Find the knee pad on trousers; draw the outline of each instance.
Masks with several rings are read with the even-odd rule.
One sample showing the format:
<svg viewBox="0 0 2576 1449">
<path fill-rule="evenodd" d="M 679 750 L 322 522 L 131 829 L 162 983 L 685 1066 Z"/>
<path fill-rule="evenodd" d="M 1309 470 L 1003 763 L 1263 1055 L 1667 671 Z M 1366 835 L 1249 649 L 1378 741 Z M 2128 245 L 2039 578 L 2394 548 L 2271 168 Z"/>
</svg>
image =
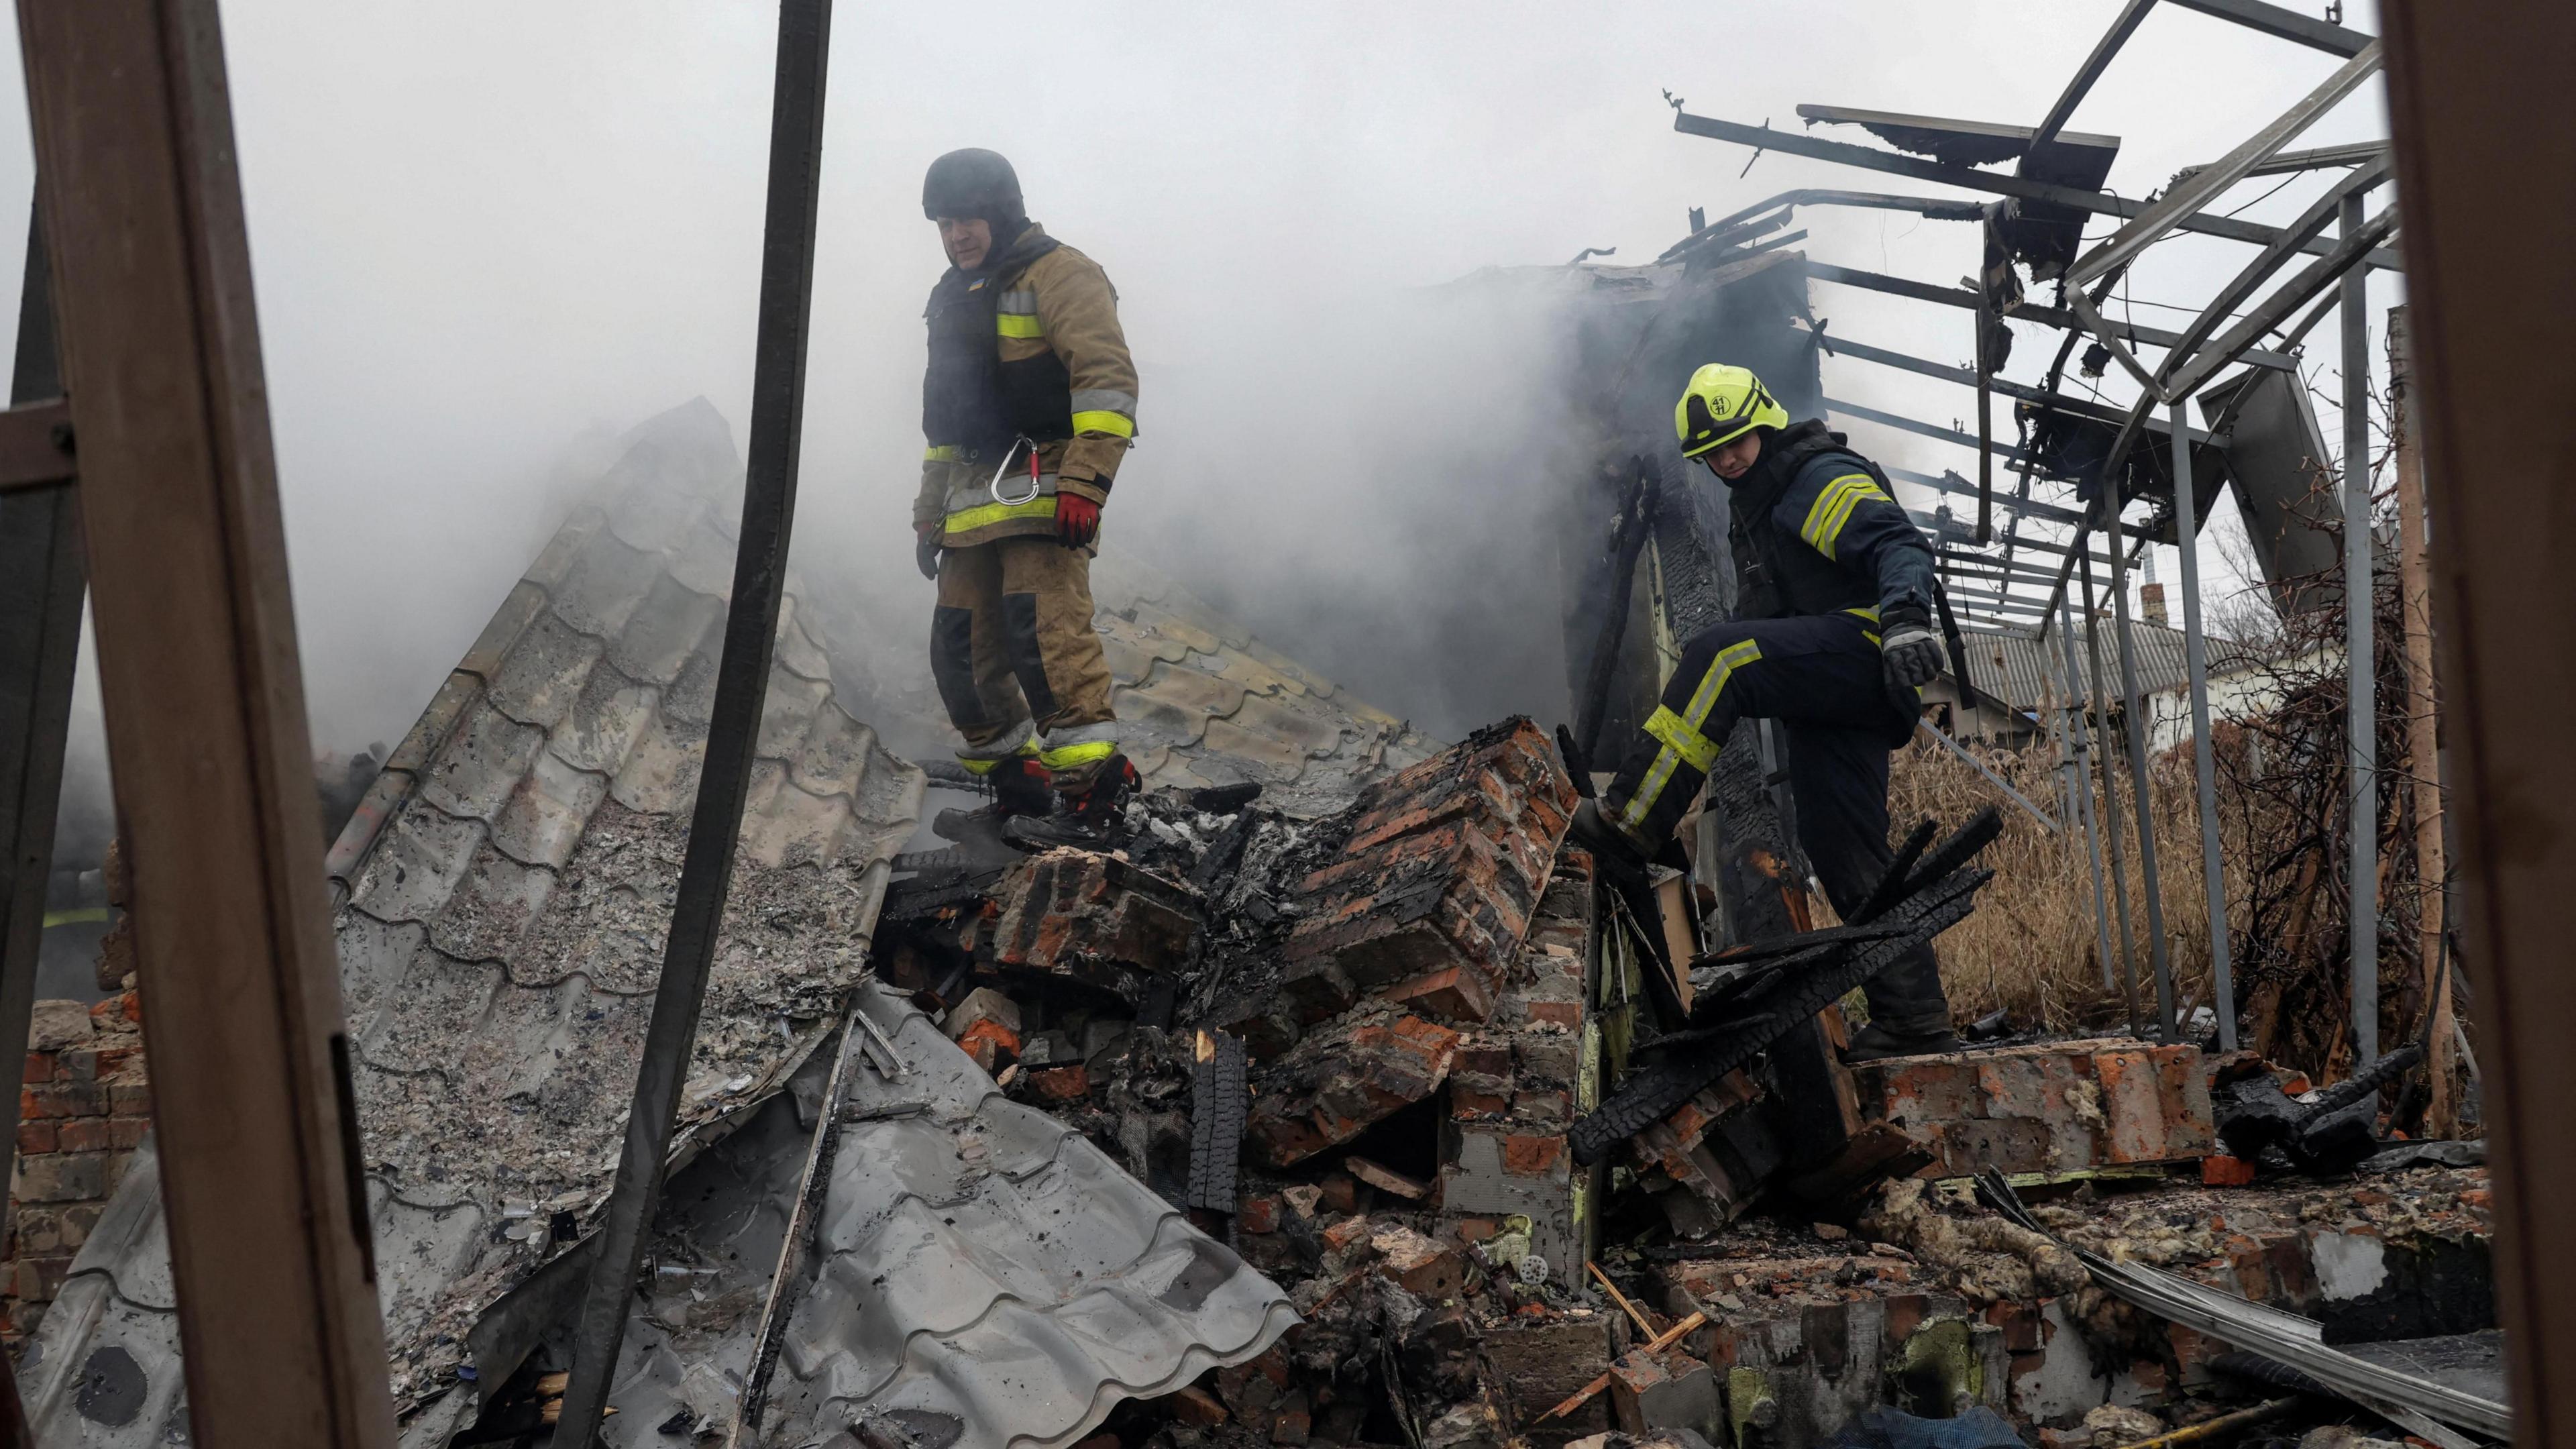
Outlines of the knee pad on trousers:
<svg viewBox="0 0 2576 1449">
<path fill-rule="evenodd" d="M 1039 599 L 1034 593 L 1009 593 L 1002 598 L 1008 657 L 1032 716 L 1040 720 L 1051 719 L 1059 710 L 1047 677 L 1044 654 L 1039 635 Z"/>
<path fill-rule="evenodd" d="M 937 689 L 953 724 L 962 730 L 973 730 L 988 723 L 976 685 L 972 648 L 973 610 L 945 605 L 935 607 L 932 628 L 931 664 Z"/>
</svg>

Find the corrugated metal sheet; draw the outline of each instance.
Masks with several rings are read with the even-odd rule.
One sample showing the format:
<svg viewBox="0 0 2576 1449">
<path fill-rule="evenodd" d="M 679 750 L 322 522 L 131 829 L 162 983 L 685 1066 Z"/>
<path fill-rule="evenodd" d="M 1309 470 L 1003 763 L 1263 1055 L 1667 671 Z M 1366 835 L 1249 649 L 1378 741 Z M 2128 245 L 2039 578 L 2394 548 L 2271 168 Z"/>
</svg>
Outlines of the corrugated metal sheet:
<svg viewBox="0 0 2576 1449">
<path fill-rule="evenodd" d="M 340 952 L 395 1401 L 414 1421 L 415 1439 L 463 1411 L 468 1336 L 490 1308 L 591 1229 L 611 1187 L 694 795 L 730 577 L 740 469 L 723 421 L 702 400 L 641 427 L 603 485 L 604 505 L 574 511 L 398 750 L 332 855 Z M 807 1058 L 859 978 L 892 856 L 916 826 L 924 780 L 834 702 L 825 652 L 791 599 L 783 614 L 741 852 L 688 1083 L 677 1155 L 691 1155 L 736 1126 Z M 33 1420 L 51 1443 L 184 1443 L 176 1336 L 149 1158 L 128 1179 L 31 1344 L 23 1376 Z M 138 1387 L 110 1404 L 92 1388 L 109 1369 Z"/>
<path fill-rule="evenodd" d="M 892 1416 L 927 1447 L 1071 1445 L 1094 1429 L 1119 1399 L 1169 1393 L 1213 1367 L 1258 1355 L 1296 1320 L 1285 1294 L 1057 1119 L 1010 1099 L 897 990 L 872 982 L 859 1001 L 907 1067 L 899 1079 L 854 1062 L 809 1273 L 787 1323 L 759 1445 L 828 1443 L 860 1417 Z M 686 1302 L 676 1311 L 639 1310 L 613 1400 L 612 1443 L 655 1444 L 659 1425 L 726 1405 L 748 1364 L 757 1313 L 736 1315 L 714 1335 L 687 1323 Z M 687 1260 L 713 1262 L 738 1251 L 766 1273 L 798 1183 L 801 1133 L 708 1190 L 693 1209 L 709 1226 Z M 734 1280 L 722 1269 L 700 1288 L 698 1302 L 728 1299 Z"/>
</svg>

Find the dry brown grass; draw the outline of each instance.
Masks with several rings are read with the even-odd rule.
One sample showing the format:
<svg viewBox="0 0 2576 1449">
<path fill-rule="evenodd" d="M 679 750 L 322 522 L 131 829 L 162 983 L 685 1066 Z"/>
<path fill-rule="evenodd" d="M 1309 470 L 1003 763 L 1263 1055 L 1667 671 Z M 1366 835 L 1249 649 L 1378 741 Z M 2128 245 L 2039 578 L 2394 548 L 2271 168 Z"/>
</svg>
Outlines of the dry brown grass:
<svg viewBox="0 0 2576 1449">
<path fill-rule="evenodd" d="M 1957 1019 L 1964 1022 L 2003 1008 L 2017 1026 L 2060 1032 L 2121 1028 L 2130 1020 L 2121 989 L 2120 930 L 2115 902 L 2105 901 L 2113 944 L 2107 984 L 2098 944 L 2092 877 L 2084 831 L 2073 819 L 2052 833 L 1964 762 L 1920 737 L 1891 761 L 1890 813 L 1899 837 L 1926 815 L 1953 827 L 1990 803 L 2002 811 L 2003 833 L 1981 858 L 1996 874 L 1970 917 L 1938 939 L 1943 976 Z M 2149 776 L 2162 912 L 2180 1014 L 2210 1002 L 2210 952 L 2199 829 L 2193 807 L 2192 756 L 2184 749 L 2152 762 Z M 2118 811 L 2104 806 L 2098 773 L 2091 782 L 2096 821 L 2121 823 L 2129 893 L 2137 1011 L 2150 1023 L 2156 1011 L 2142 868 L 2122 755 Z M 2018 750 L 1968 746 L 1985 764 L 2053 818 L 2065 816 L 2065 797 L 2053 750 L 2045 743 Z M 2230 879 L 2229 895 L 2241 898 L 2244 883 Z"/>
</svg>

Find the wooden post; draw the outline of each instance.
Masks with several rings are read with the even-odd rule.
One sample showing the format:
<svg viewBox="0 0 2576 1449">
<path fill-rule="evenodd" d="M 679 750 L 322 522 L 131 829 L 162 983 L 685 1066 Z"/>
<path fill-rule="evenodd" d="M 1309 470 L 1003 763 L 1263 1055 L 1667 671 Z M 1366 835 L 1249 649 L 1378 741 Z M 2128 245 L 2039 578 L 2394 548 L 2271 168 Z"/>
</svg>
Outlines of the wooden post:
<svg viewBox="0 0 2576 1449">
<path fill-rule="evenodd" d="M 2459 1106 L 2454 1092 L 2455 1033 L 2447 1027 L 2454 1012 L 2449 972 L 2444 969 L 2444 903 L 2447 885 L 2437 727 L 2437 698 L 2430 613 L 2430 563 L 2421 457 L 2408 413 L 2407 308 L 2402 305 L 2391 308 L 2388 325 L 2395 474 L 2400 536 L 2400 586 L 2407 687 L 2407 733 L 2419 884 L 2419 958 L 2429 1035 L 2427 1064 L 2431 1096 L 2424 1125 L 2428 1136 L 2447 1138 L 2457 1135 Z"/>
<path fill-rule="evenodd" d="M 63 441 L 76 441 L 101 693 L 131 891 L 171 1279 L 183 1356 L 192 1443 L 204 1449 L 390 1449 L 395 1437 L 323 858 L 227 84 L 214 0 L 20 0 L 19 31 L 69 410 Z"/>
</svg>

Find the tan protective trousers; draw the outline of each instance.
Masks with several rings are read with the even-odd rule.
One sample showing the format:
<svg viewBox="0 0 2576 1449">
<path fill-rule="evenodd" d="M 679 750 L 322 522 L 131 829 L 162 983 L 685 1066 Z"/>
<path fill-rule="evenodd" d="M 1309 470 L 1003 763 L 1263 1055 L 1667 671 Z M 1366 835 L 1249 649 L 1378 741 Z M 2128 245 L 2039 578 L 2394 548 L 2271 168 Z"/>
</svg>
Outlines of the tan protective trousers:
<svg viewBox="0 0 2576 1449">
<path fill-rule="evenodd" d="M 1087 550 L 1068 549 L 1051 536 L 1017 536 L 948 551 L 942 556 L 932 638 L 932 668 L 949 717 L 965 739 L 964 760 L 998 759 L 1016 752 L 1033 737 L 1059 791 L 1078 794 L 1090 787 L 1116 739 L 1110 674 L 1094 623 Z"/>
</svg>

